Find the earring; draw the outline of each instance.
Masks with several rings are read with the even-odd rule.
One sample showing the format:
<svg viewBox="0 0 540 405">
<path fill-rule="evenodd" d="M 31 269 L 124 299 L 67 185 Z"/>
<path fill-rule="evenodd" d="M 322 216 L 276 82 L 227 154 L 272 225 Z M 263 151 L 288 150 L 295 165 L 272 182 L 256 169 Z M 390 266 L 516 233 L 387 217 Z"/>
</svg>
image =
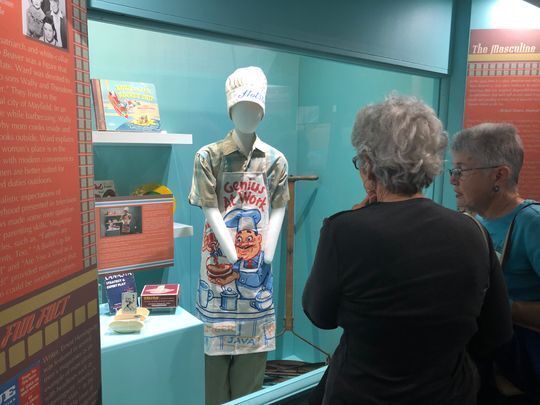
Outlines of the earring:
<svg viewBox="0 0 540 405">
<path fill-rule="evenodd" d="M 496 185 L 492 187 L 492 191 L 496 193 L 499 192 L 500 188 L 498 185 Z"/>
</svg>

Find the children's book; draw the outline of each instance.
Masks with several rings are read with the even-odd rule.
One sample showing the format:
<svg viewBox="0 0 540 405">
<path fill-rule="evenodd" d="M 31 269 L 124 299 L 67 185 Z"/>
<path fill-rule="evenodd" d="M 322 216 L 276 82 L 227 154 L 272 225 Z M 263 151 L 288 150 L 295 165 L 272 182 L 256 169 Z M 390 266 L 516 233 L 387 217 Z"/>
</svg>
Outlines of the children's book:
<svg viewBox="0 0 540 405">
<path fill-rule="evenodd" d="M 159 132 L 161 129 L 160 117 L 156 92 L 154 85 L 149 83 L 132 82 L 101 79 L 91 79 L 97 130 L 143 132 Z"/>
<path fill-rule="evenodd" d="M 104 282 L 109 308 L 109 313 L 114 314 L 122 307 L 122 293 L 127 292 L 132 292 L 136 294 L 137 289 L 134 275 L 131 271 L 126 273 L 112 274 L 104 276 Z"/>
</svg>

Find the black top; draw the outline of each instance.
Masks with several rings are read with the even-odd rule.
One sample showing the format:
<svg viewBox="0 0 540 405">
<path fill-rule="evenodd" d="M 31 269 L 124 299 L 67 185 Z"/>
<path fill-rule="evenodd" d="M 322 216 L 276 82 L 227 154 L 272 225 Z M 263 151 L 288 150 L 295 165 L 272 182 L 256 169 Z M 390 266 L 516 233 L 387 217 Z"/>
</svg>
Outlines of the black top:
<svg viewBox="0 0 540 405">
<path fill-rule="evenodd" d="M 314 264 L 303 294 L 303 309 L 314 325 L 324 329 L 343 328 L 343 334 L 330 364 L 323 403 L 388 404 L 463 404 L 475 403 L 477 385 L 474 369 L 466 353 L 467 347 L 473 356 L 484 356 L 511 338 L 512 329 L 508 299 L 498 260 L 489 239 L 489 251 L 480 229 L 471 218 L 438 205 L 430 200 L 422 198 L 390 203 L 377 203 L 358 210 L 339 213 L 324 221 Z"/>
</svg>

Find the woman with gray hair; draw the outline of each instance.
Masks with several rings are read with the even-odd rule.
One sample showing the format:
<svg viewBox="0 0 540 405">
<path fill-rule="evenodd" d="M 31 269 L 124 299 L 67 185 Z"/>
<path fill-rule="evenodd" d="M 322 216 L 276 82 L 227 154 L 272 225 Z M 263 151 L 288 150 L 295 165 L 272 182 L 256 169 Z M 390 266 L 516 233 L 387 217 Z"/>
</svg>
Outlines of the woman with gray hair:
<svg viewBox="0 0 540 405">
<path fill-rule="evenodd" d="M 343 335 L 312 401 L 325 403 L 442 405 L 447 404 L 465 405 L 476 403 L 477 382 L 468 351 L 476 355 L 486 355 L 511 338 L 511 322 L 504 284 L 494 250 L 485 235 L 471 218 L 436 204 L 421 194 L 441 170 L 444 151 L 447 141 L 442 125 L 431 108 L 414 98 L 391 96 L 382 103 L 366 107 L 358 113 L 352 134 L 352 143 L 356 150 L 354 165 L 358 169 L 368 197 L 353 210 L 336 214 L 324 221 L 314 264 L 303 294 L 303 310 L 315 325 L 323 329 L 343 328 Z"/>
<path fill-rule="evenodd" d="M 451 182 L 455 190 L 458 206 L 478 214 L 478 218 L 488 231 L 501 261 L 504 276 L 508 290 L 514 327 L 514 338 L 508 352 L 498 362 L 505 376 L 529 396 L 540 399 L 540 205 L 532 200 L 523 199 L 518 192 L 518 180 L 524 157 L 523 145 L 515 127 L 510 124 L 485 123 L 463 130 L 455 136 L 452 146 L 453 163 L 454 168 L 450 170 Z"/>
</svg>

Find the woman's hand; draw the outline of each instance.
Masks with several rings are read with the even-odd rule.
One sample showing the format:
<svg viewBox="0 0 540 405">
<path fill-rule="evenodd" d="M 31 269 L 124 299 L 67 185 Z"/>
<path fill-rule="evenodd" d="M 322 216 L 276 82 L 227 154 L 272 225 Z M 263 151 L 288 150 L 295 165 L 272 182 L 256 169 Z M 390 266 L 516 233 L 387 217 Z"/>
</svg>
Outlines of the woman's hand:
<svg viewBox="0 0 540 405">
<path fill-rule="evenodd" d="M 361 203 L 355 204 L 352 208 L 352 210 L 355 210 L 360 209 L 366 206 L 374 203 L 377 202 L 377 197 L 375 191 L 371 192 L 368 192 L 368 194 L 365 199 L 360 202 Z"/>
</svg>

